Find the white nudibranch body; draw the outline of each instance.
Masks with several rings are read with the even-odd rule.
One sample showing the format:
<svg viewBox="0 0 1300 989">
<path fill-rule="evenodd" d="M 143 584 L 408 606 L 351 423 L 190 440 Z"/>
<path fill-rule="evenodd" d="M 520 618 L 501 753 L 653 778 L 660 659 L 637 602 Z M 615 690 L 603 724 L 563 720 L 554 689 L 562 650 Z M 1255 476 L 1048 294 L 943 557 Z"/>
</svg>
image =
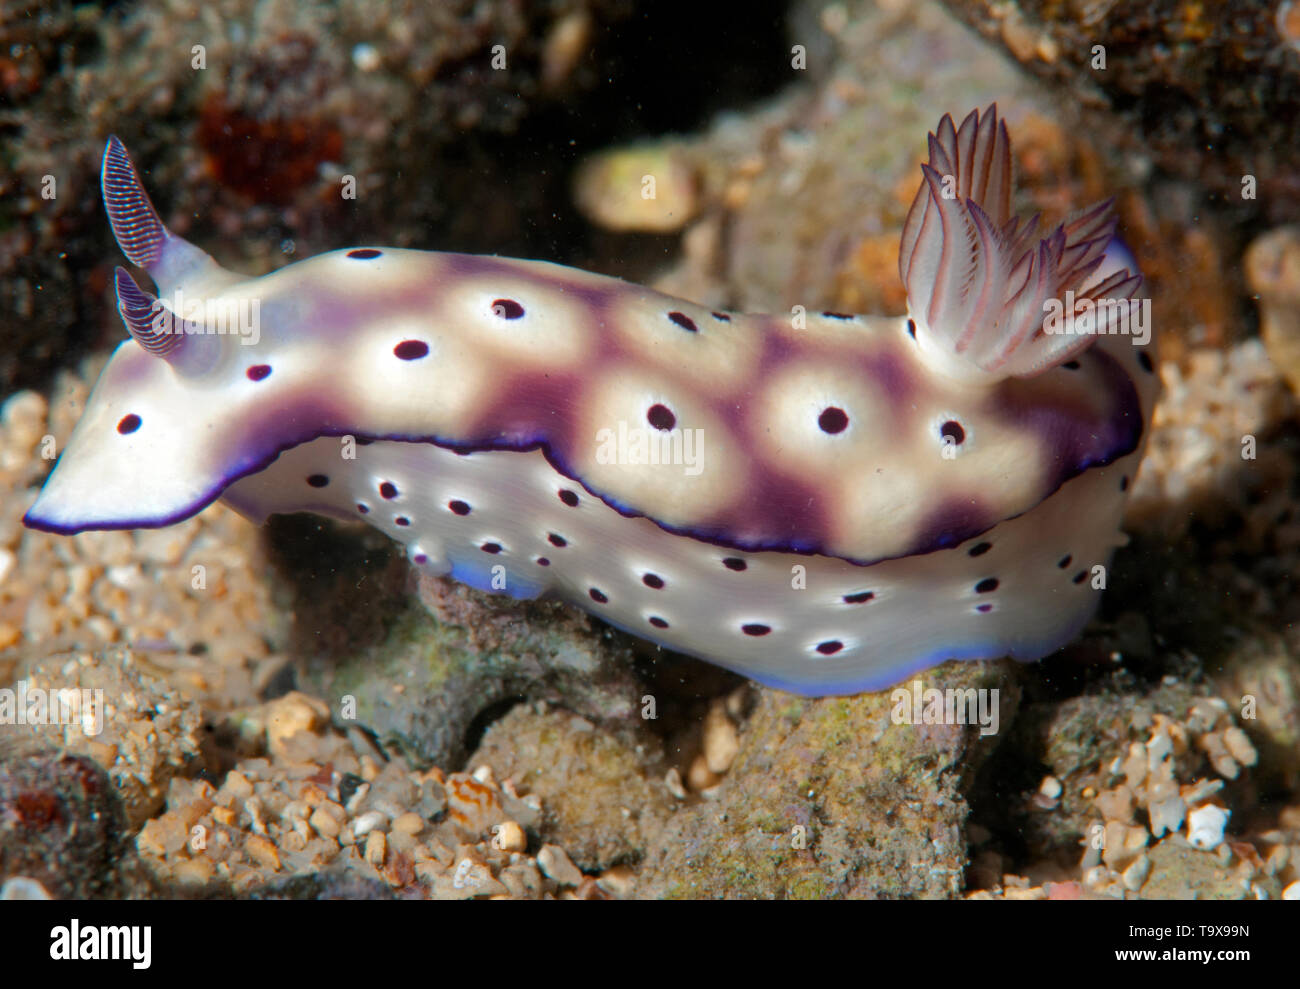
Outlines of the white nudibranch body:
<svg viewBox="0 0 1300 989">
<path fill-rule="evenodd" d="M 900 262 L 910 313 L 898 319 L 821 314 L 797 329 L 788 317 L 716 312 L 618 280 L 538 262 L 373 247 L 330 252 L 251 280 L 226 270 L 161 224 L 121 143 L 109 139 L 101 181 L 111 222 L 122 251 L 158 283 L 157 299 L 117 269 L 118 308 L 131 335 L 113 354 L 65 451 L 24 521 L 46 531 L 168 526 L 221 499 L 254 521 L 299 510 L 370 522 L 404 544 L 413 566 L 517 597 L 556 594 L 635 634 L 787 690 L 816 695 L 880 689 L 947 658 L 1039 658 L 1071 640 L 1091 616 L 1099 596 L 1094 575 L 1123 540 L 1119 527 L 1126 491 L 1138 467 L 1157 390 L 1152 349 L 1114 331 L 1133 314 L 1137 267 L 1117 239 L 1108 203 L 1085 212 L 1042 239 L 1010 216 L 1011 155 L 996 109 L 940 124 L 902 239 Z"/>
</svg>

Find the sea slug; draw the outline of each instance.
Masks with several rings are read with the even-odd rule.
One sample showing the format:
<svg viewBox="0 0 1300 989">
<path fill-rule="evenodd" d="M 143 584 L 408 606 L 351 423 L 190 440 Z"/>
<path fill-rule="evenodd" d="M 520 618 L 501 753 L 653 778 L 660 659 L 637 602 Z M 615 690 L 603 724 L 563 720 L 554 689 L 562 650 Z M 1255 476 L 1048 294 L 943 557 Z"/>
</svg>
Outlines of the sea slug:
<svg viewBox="0 0 1300 989">
<path fill-rule="evenodd" d="M 817 696 L 883 688 L 947 658 L 1041 658 L 1074 638 L 1093 613 L 1143 447 L 1158 386 L 1135 262 L 1115 236 L 1112 205 L 1102 202 L 1039 238 L 1037 223 L 1011 217 L 1011 151 L 1005 126 L 993 108 L 939 124 L 901 240 L 900 264 L 909 306 L 903 317 L 752 315 L 711 310 L 608 277 L 537 261 L 361 246 L 319 255 L 254 279 L 230 271 L 162 225 L 121 142 L 109 138 L 101 171 L 105 204 L 120 249 L 157 283 L 157 298 L 117 268 L 118 308 L 130 334 L 108 363 L 66 448 L 24 521 L 49 532 L 168 526 L 221 499 L 252 520 L 298 510 L 367 521 L 403 543 L 414 567 L 521 598 L 552 593 L 642 637 L 786 690 Z"/>
</svg>

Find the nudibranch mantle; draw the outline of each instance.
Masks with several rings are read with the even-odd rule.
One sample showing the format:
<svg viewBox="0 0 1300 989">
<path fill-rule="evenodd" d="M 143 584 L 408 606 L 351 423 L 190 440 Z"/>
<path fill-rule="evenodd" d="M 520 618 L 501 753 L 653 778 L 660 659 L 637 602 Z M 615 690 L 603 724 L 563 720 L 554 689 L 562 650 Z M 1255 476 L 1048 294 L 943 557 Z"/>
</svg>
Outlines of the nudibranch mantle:
<svg viewBox="0 0 1300 989">
<path fill-rule="evenodd" d="M 118 308 L 131 335 L 112 355 L 68 444 L 24 522 L 51 532 L 164 526 L 194 515 L 218 497 L 252 520 L 300 510 L 371 523 L 404 544 L 413 566 L 524 599 L 552 593 L 640 636 L 782 688 L 813 696 L 879 689 L 946 658 L 1040 658 L 1076 636 L 1098 603 L 1090 575 L 1124 539 L 1118 526 L 1157 394 L 1153 349 L 1114 329 L 1130 312 L 1140 279 L 1103 203 L 1041 238 L 1010 215 L 1010 145 L 993 109 L 940 123 L 903 236 L 900 265 L 910 304 L 905 318 L 720 313 L 618 280 L 543 262 L 383 248 L 332 251 L 251 280 L 228 270 L 162 226 L 120 141 L 109 139 L 101 182 L 111 222 L 122 251 L 157 282 L 156 298 L 117 269 Z M 1075 301 L 1115 300 L 1090 316 L 1095 333 L 1044 333 L 1044 311 L 1070 291 Z"/>
</svg>

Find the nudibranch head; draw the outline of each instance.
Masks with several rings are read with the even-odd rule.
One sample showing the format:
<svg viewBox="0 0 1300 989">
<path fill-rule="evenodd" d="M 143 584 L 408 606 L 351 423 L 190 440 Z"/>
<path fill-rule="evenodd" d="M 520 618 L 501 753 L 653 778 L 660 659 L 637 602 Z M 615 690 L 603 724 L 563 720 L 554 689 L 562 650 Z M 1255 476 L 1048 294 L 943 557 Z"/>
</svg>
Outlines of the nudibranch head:
<svg viewBox="0 0 1300 989">
<path fill-rule="evenodd" d="M 1136 271 L 1106 261 L 1116 226 L 1112 201 L 1100 202 L 1064 222 L 1045 238 L 1037 240 L 1038 216 L 1025 223 L 1011 215 L 1012 165 L 1009 137 L 993 105 L 982 115 L 973 110 L 957 128 L 948 114 L 929 138 L 929 163 L 921 165 L 924 179 L 905 221 L 899 263 L 918 342 L 936 366 L 955 377 L 977 381 L 1038 374 L 1071 360 L 1093 342 L 1090 334 L 1072 332 L 1077 307 L 1065 313 L 1058 334 L 1045 333 L 1044 317 L 1050 302 L 1072 296 L 1080 308 L 1097 311 L 1090 303 L 1106 300 L 1093 333 L 1106 334 L 1109 321 L 1124 319 L 1130 310 L 1126 304 L 1142 282 Z"/>
<path fill-rule="evenodd" d="M 639 635 L 783 688 L 816 695 L 874 689 L 947 658 L 1041 657 L 1075 636 L 1097 604 L 1089 577 L 1119 543 L 1123 502 L 1142 450 L 1157 388 L 1150 350 L 1114 331 L 1135 314 L 1136 265 L 1116 238 L 1109 203 L 1084 212 L 1043 238 L 1010 215 L 1010 147 L 994 109 L 939 126 L 902 239 L 901 269 L 909 298 L 907 318 L 721 313 L 620 281 L 540 262 L 370 247 L 329 252 L 253 279 L 226 270 L 161 224 L 121 143 L 109 140 L 102 179 L 110 221 L 124 253 L 155 280 L 157 297 L 117 271 L 118 308 L 130 336 L 113 354 L 68 445 L 24 522 L 53 532 L 170 525 L 220 498 L 256 522 L 276 513 L 307 511 L 369 522 L 402 543 L 416 568 L 522 598 L 553 593 Z"/>
</svg>

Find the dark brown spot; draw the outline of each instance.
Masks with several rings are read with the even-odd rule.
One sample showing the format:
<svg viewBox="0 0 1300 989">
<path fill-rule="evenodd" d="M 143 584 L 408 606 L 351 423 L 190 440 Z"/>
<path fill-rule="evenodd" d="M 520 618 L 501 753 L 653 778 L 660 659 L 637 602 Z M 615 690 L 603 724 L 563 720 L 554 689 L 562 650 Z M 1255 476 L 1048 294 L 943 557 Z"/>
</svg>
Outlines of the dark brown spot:
<svg viewBox="0 0 1300 989">
<path fill-rule="evenodd" d="M 1076 370 L 1080 368 L 1080 362 L 1077 360 L 1069 360 L 1061 366 L 1069 370 Z"/>
<path fill-rule="evenodd" d="M 121 434 L 126 435 L 134 432 L 141 426 L 142 422 L 141 417 L 133 413 L 125 416 L 120 420 L 117 426 L 117 431 Z"/>
<path fill-rule="evenodd" d="M 854 317 L 850 314 L 828 311 L 823 311 L 822 313 L 823 317 L 841 320 L 849 320 Z"/>
<path fill-rule="evenodd" d="M 985 578 L 976 584 L 974 590 L 978 593 L 989 593 L 995 591 L 999 585 L 999 581 L 995 578 Z"/>
<path fill-rule="evenodd" d="M 663 404 L 654 404 L 647 412 L 647 421 L 655 428 L 662 431 L 672 430 L 676 424 L 675 414 Z"/>
<path fill-rule="evenodd" d="M 916 325 L 913 319 L 909 319 L 907 325 L 907 334 L 914 339 L 916 338 Z"/>
<path fill-rule="evenodd" d="M 742 626 L 742 632 L 747 635 L 757 637 L 769 634 L 771 630 L 769 626 L 758 623 L 749 623 Z"/>
<path fill-rule="evenodd" d="M 406 340 L 401 342 L 394 347 L 394 354 L 400 359 L 410 361 L 425 357 L 429 352 L 429 346 L 421 340 Z"/>
<path fill-rule="evenodd" d="M 426 554 L 422 553 L 417 553 L 413 558 L 414 562 L 421 565 L 428 562 L 428 558 Z"/>
<path fill-rule="evenodd" d="M 819 427 L 828 434 L 838 434 L 848 427 L 848 416 L 842 409 L 833 406 L 825 408 L 820 414 L 818 420 Z"/>
<path fill-rule="evenodd" d="M 1139 351 L 1138 357 L 1138 361 L 1143 370 L 1149 374 L 1154 372 L 1153 362 L 1148 354 L 1144 351 Z"/>
<path fill-rule="evenodd" d="M 224 94 L 232 90 L 228 87 L 214 87 L 201 105 L 195 138 L 218 182 L 255 201 L 283 205 L 290 203 L 301 190 L 318 187 L 323 163 L 343 161 L 343 135 L 334 123 L 304 115 L 263 114 L 261 108 L 245 110 L 238 92 L 228 103 Z M 317 39 L 301 31 L 287 31 L 277 35 L 276 68 L 269 72 L 270 62 L 264 61 L 251 74 L 260 77 L 257 84 L 273 89 L 284 87 L 289 79 L 300 77 L 312 63 Z"/>
<path fill-rule="evenodd" d="M 567 540 L 563 537 L 555 533 L 549 533 L 548 538 L 549 542 L 553 545 L 560 548 L 567 546 Z"/>
<path fill-rule="evenodd" d="M 993 605 L 989 603 L 982 603 L 977 605 L 975 610 L 980 613 L 987 613 L 993 610 Z"/>
<path fill-rule="evenodd" d="M 948 420 L 942 424 L 939 431 L 941 436 L 946 440 L 950 440 L 953 443 L 959 445 L 964 442 L 966 436 L 965 431 L 961 424 L 954 420 Z"/>
<path fill-rule="evenodd" d="M 1072 556 L 1068 554 L 1056 563 L 1059 569 L 1064 569 L 1068 567 L 1072 561 Z"/>
<path fill-rule="evenodd" d="M 730 322 L 731 317 L 724 313 L 717 311 L 712 311 L 712 317 L 722 322 Z"/>
<path fill-rule="evenodd" d="M 566 505 L 570 507 L 576 507 L 579 502 L 578 494 L 568 489 L 561 489 L 558 493 L 560 500 Z"/>
<path fill-rule="evenodd" d="M 500 544 L 493 542 L 486 542 L 480 547 L 482 551 L 491 554 L 498 554 L 502 551 L 502 547 Z"/>
<path fill-rule="evenodd" d="M 394 519 L 396 525 L 403 527 L 410 525 L 410 520 L 403 516 L 399 516 Z"/>
<path fill-rule="evenodd" d="M 665 629 L 669 627 L 669 623 L 660 617 L 656 616 L 651 616 L 648 620 L 649 624 L 657 628 Z"/>
<path fill-rule="evenodd" d="M 264 379 L 270 374 L 272 369 L 270 365 L 262 364 L 250 366 L 246 371 L 246 374 L 249 379 L 256 382 Z"/>
<path fill-rule="evenodd" d="M 1087 571 L 1080 571 L 1072 578 L 1072 582 L 1077 585 L 1083 583 L 1087 575 Z"/>
<path fill-rule="evenodd" d="M 22 826 L 31 829 L 44 828 L 56 822 L 62 822 L 64 816 L 57 797 L 53 793 L 34 790 L 26 790 L 12 795 L 11 802 L 7 808 Z"/>
<path fill-rule="evenodd" d="M 589 589 L 589 596 L 598 603 L 604 604 L 608 602 L 608 597 L 603 592 L 594 587 Z"/>
<path fill-rule="evenodd" d="M 314 474 L 306 477 L 306 482 L 311 486 L 315 488 L 323 488 L 329 484 L 329 479 L 327 475 L 321 474 Z"/>
<path fill-rule="evenodd" d="M 665 585 L 664 579 L 653 573 L 647 573 L 643 575 L 642 580 L 645 585 L 653 589 L 662 589 Z"/>
<path fill-rule="evenodd" d="M 747 564 L 745 560 L 733 557 L 723 559 L 722 563 L 727 568 L 733 571 L 742 572 L 747 569 Z"/>
<path fill-rule="evenodd" d="M 1123 492 L 1127 491 L 1129 484 L 1129 479 L 1127 475 L 1123 475 L 1119 487 L 1120 491 Z"/>
<path fill-rule="evenodd" d="M 514 300 L 508 299 L 496 299 L 492 304 L 492 309 L 494 314 L 502 318 L 511 320 L 521 318 L 524 314 L 524 309 L 521 304 Z"/>
<path fill-rule="evenodd" d="M 970 557 L 977 557 L 982 555 L 987 552 L 992 548 L 992 544 L 987 542 L 981 542 L 974 546 L 967 552 Z"/>
<path fill-rule="evenodd" d="M 695 322 L 681 312 L 675 311 L 668 312 L 668 318 L 677 325 L 690 332 L 699 332 Z"/>
<path fill-rule="evenodd" d="M 380 494 L 384 499 L 391 500 L 397 497 L 398 491 L 395 485 L 391 482 L 385 481 L 380 484 L 379 489 Z"/>
<path fill-rule="evenodd" d="M 357 509 L 361 514 L 365 514 L 369 513 L 370 509 L 366 504 L 362 503 L 357 503 Z"/>
<path fill-rule="evenodd" d="M 355 249 L 347 252 L 347 257 L 355 259 L 372 259 L 381 255 L 381 251 L 373 249 Z"/>
<path fill-rule="evenodd" d="M 838 640 L 829 640 L 818 644 L 815 650 L 824 655 L 832 655 L 838 652 L 843 648 L 843 644 Z"/>
<path fill-rule="evenodd" d="M 845 604 L 857 604 L 869 602 L 874 598 L 874 592 L 867 591 L 857 592 L 852 594 L 844 595 L 842 599 Z"/>
<path fill-rule="evenodd" d="M 548 558 L 544 557 L 539 557 L 536 562 L 540 566 L 549 566 L 550 562 Z"/>
<path fill-rule="evenodd" d="M 471 513 L 471 506 L 462 500 L 453 500 L 448 503 L 448 508 L 454 513 L 460 516 L 465 516 Z"/>
</svg>

